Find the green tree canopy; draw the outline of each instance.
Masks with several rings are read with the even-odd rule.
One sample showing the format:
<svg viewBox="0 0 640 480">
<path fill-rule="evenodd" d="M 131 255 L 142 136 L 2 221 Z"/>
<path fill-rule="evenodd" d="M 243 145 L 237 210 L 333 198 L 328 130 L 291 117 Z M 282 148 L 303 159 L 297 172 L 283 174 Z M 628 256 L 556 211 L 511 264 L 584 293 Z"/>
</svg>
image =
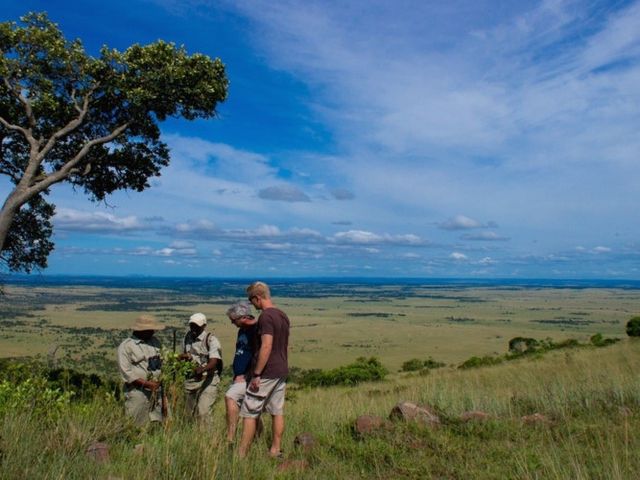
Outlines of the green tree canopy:
<svg viewBox="0 0 640 480">
<path fill-rule="evenodd" d="M 640 337 L 640 316 L 634 316 L 627 322 L 626 327 L 626 332 L 628 336 L 633 337 Z"/>
<path fill-rule="evenodd" d="M 51 240 L 54 207 L 45 200 L 50 187 L 58 182 L 67 182 L 86 193 L 93 201 L 101 201 L 112 192 L 122 189 L 141 191 L 149 187 L 149 177 L 157 176 L 170 159 L 167 145 L 161 140 L 158 123 L 171 116 L 190 119 L 215 117 L 217 104 L 226 99 L 228 83 L 223 62 L 201 54 L 188 54 L 184 48 L 160 40 L 148 45 L 133 45 L 122 52 L 103 46 L 98 57 L 92 57 L 85 52 L 80 40 L 67 41 L 58 27 L 43 13 L 30 13 L 21 18 L 21 25 L 14 22 L 0 22 L 0 174 L 7 176 L 14 185 L 0 211 L 0 261 L 12 271 L 46 268 L 48 254 L 54 249 Z"/>
</svg>

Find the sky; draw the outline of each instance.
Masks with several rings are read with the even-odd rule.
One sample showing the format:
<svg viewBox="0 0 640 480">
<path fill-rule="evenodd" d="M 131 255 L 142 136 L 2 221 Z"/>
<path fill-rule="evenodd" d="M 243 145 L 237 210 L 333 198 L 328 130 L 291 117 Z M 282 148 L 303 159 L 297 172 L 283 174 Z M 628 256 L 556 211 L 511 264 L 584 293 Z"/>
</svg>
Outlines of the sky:
<svg viewBox="0 0 640 480">
<path fill-rule="evenodd" d="M 229 97 L 211 120 L 170 119 L 161 124 L 162 136 L 171 149 L 171 163 L 145 192 L 118 192 L 97 205 L 65 185 L 54 186 L 49 199 L 58 207 L 54 222 L 56 246 L 44 274 L 74 274 L 264 278 L 299 277 L 640 278 L 640 161 L 640 1 L 362 0 L 126 0 L 23 0 L 3 5 L 0 21 L 15 21 L 28 11 L 46 11 L 69 38 L 80 38 L 89 54 L 96 55 L 103 44 L 120 50 L 162 39 L 223 60 L 230 82 Z M 10 182 L 0 178 L 0 199 L 7 196 Z"/>
</svg>

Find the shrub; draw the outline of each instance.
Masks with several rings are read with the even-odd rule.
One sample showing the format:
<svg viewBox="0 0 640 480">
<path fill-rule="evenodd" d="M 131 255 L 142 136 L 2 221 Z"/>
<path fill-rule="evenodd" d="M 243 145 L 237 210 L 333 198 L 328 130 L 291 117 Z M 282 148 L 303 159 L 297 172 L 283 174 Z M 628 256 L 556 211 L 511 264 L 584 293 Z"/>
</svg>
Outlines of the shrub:
<svg viewBox="0 0 640 480">
<path fill-rule="evenodd" d="M 312 387 L 340 385 L 355 385 L 361 382 L 383 380 L 388 371 L 375 356 L 368 358 L 360 357 L 354 363 L 334 369 L 325 371 L 317 369 L 309 370 L 301 374 L 298 381 L 300 385 Z"/>
<path fill-rule="evenodd" d="M 407 361 L 402 364 L 401 371 L 405 372 L 416 371 L 426 369 L 432 369 L 439 368 L 445 366 L 445 363 L 436 361 L 431 356 L 426 360 L 422 360 L 414 358 Z"/>
<path fill-rule="evenodd" d="M 523 353 L 532 351 L 536 349 L 539 345 L 538 340 L 532 338 L 524 337 L 513 337 L 509 342 L 508 347 L 510 352 L 517 353 Z"/>
<path fill-rule="evenodd" d="M 602 334 L 598 333 L 590 337 L 590 340 L 591 344 L 597 347 L 602 347 L 617 343 L 620 339 L 616 338 L 604 338 Z"/>
<path fill-rule="evenodd" d="M 447 364 L 435 360 L 431 357 L 428 358 L 428 359 L 424 361 L 424 367 L 427 369 L 434 369 L 443 367 Z"/>
<path fill-rule="evenodd" d="M 557 349 L 568 348 L 572 348 L 580 346 L 580 344 L 578 340 L 574 339 L 567 339 L 560 342 L 553 344 L 548 348 L 551 349 Z"/>
<path fill-rule="evenodd" d="M 479 357 L 473 356 L 461 364 L 458 368 L 462 369 L 477 368 L 477 367 L 495 365 L 500 363 L 504 360 L 499 357 L 487 356 Z"/>
<path fill-rule="evenodd" d="M 120 386 L 118 382 L 101 377 L 93 373 L 85 373 L 69 368 L 48 368 L 44 363 L 31 359 L 24 360 L 8 359 L 1 359 L 0 364 L 0 377 L 5 381 L 13 385 L 20 385 L 28 380 L 35 381 L 44 388 L 52 391 L 69 392 L 75 401 L 90 399 L 99 391 L 104 391 L 110 394 L 114 394 L 119 398 Z"/>
<path fill-rule="evenodd" d="M 628 336 L 633 337 L 640 337 L 640 316 L 635 316 L 628 321 L 626 325 L 626 332 Z"/>
<path fill-rule="evenodd" d="M 415 358 L 404 362 L 402 365 L 401 370 L 405 372 L 415 371 L 423 369 L 424 363 L 422 360 Z"/>
<path fill-rule="evenodd" d="M 0 417 L 15 412 L 29 411 L 33 415 L 41 415 L 46 418 L 52 418 L 58 415 L 64 407 L 68 405 L 74 393 L 70 391 L 65 392 L 58 388 L 52 388 L 47 385 L 47 379 L 42 376 L 35 376 L 24 379 L 18 385 L 6 380 L 0 381 Z"/>
</svg>

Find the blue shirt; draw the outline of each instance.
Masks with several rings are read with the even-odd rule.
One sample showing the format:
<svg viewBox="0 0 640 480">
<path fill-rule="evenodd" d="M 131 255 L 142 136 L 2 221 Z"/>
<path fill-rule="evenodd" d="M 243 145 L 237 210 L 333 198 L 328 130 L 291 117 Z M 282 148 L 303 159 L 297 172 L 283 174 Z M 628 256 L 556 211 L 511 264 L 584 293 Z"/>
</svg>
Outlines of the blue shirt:
<svg viewBox="0 0 640 480">
<path fill-rule="evenodd" d="M 255 336 L 257 335 L 257 324 L 246 327 L 240 328 L 238 332 L 236 346 L 235 354 L 233 362 L 233 371 L 234 377 L 240 375 L 247 375 L 250 368 L 252 358 L 256 344 Z"/>
</svg>

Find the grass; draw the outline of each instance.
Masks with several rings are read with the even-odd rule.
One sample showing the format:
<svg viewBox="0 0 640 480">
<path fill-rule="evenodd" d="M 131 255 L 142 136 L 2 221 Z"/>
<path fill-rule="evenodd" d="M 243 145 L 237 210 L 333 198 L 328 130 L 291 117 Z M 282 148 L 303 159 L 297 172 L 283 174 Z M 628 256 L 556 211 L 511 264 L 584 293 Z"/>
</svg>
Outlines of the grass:
<svg viewBox="0 0 640 480">
<path fill-rule="evenodd" d="M 540 358 L 524 359 L 472 370 L 444 368 L 422 375 L 416 373 L 396 374 L 384 382 L 318 389 L 300 389 L 291 384 L 288 393 L 284 446 L 287 459 L 307 459 L 309 463 L 304 471 L 279 472 L 279 463 L 266 457 L 269 433 L 257 441 L 248 458 L 240 462 L 225 445 L 223 404 L 217 403 L 212 424 L 202 428 L 177 415 L 162 430 L 140 431 L 123 421 L 121 406 L 114 398 L 101 395 L 86 404 L 71 404 L 57 416 L 35 416 L 26 409 L 4 417 L 0 433 L 1 466 L 0 478 L 39 478 L 54 479 L 109 478 L 146 479 L 280 478 L 339 479 L 350 478 L 519 479 L 632 479 L 640 469 L 640 458 L 635 454 L 640 447 L 640 342 L 626 341 L 608 347 L 551 352 Z M 392 427 L 366 437 L 355 436 L 351 427 L 358 415 L 369 414 L 387 417 L 392 407 L 402 399 L 434 406 L 441 414 L 443 426 L 434 430 L 408 423 L 394 423 Z M 111 460 L 101 465 L 85 457 L 85 448 L 97 440 L 110 444 Z M 295 435 L 311 431 L 319 444 L 309 456 L 295 450 L 293 443 Z M 469 410 L 483 410 L 492 416 L 486 422 L 462 422 L 459 414 Z M 538 412 L 547 416 L 551 423 L 532 426 L 523 425 L 521 416 Z M 137 453 L 134 447 L 142 443 L 143 453 Z"/>
</svg>

